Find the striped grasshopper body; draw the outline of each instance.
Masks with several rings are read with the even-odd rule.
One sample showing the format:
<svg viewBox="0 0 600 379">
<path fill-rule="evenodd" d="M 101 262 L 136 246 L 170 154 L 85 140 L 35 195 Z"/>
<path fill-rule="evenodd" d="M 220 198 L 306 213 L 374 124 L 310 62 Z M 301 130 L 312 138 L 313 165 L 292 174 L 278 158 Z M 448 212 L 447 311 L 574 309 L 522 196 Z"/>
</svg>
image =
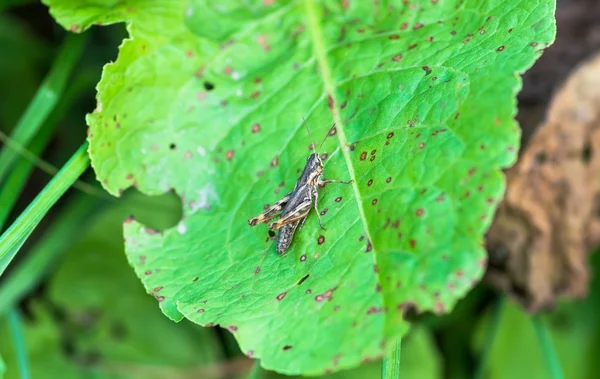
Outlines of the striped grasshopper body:
<svg viewBox="0 0 600 379">
<path fill-rule="evenodd" d="M 320 227 L 325 230 L 321 220 L 318 208 L 318 188 L 328 183 L 338 183 L 349 184 L 353 181 L 346 182 L 338 180 L 326 180 L 321 177 L 324 169 L 323 163 L 317 152 L 316 154 L 313 141 L 313 154 L 309 155 L 304 169 L 292 191 L 259 215 L 247 221 L 252 226 L 262 223 L 266 223 L 277 217 L 280 217 L 276 222 L 272 222 L 269 226 L 269 233 L 273 235 L 275 230 L 279 230 L 279 235 L 277 245 L 277 253 L 281 255 L 285 254 L 291 243 L 298 226 L 302 227 L 312 208 L 315 209 L 319 222 Z"/>
</svg>

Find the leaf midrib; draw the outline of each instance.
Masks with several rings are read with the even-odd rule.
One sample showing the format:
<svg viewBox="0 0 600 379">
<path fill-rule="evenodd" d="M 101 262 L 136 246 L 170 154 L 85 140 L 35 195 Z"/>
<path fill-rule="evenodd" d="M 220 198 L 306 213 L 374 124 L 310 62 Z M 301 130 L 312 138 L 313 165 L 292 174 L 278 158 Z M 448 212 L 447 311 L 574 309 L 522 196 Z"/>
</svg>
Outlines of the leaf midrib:
<svg viewBox="0 0 600 379">
<path fill-rule="evenodd" d="M 376 252 L 376 248 L 370 235 L 370 231 L 363 206 L 360 201 L 361 197 L 357 184 L 355 172 L 348 149 L 345 148 L 348 144 L 344 129 L 345 127 L 336 104 L 338 104 L 335 92 L 336 87 L 334 83 L 330 66 L 327 57 L 327 51 L 318 13 L 315 0 L 304 0 L 302 1 L 308 28 L 313 47 L 313 51 L 316 56 L 319 72 L 325 88 L 326 96 L 333 100 L 330 108 L 336 127 L 340 147 L 348 169 L 356 202 L 358 207 L 360 217 L 364 227 L 364 231 L 368 240 L 372 247 L 374 255 Z"/>
</svg>

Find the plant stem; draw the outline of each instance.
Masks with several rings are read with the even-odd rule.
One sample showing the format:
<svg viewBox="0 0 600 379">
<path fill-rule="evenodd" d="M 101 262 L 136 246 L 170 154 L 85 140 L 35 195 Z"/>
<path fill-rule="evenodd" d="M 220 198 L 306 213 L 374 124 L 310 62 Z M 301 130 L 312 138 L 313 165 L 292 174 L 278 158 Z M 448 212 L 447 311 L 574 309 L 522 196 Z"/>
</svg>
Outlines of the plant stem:
<svg viewBox="0 0 600 379">
<path fill-rule="evenodd" d="M 501 317 L 504 308 L 505 296 L 498 296 L 492 310 L 491 319 L 488 326 L 484 344 L 479 359 L 477 369 L 474 376 L 474 379 L 483 379 L 484 377 L 492 347 L 499 328 Z"/>
<path fill-rule="evenodd" d="M 248 379 L 259 379 L 261 375 L 262 369 L 261 369 L 259 360 L 255 360 L 254 364 L 250 373 L 248 377 Z"/>
<path fill-rule="evenodd" d="M 16 143 L 23 145 L 27 145 L 43 123 L 58 101 L 65 87 L 71 72 L 76 62 L 79 58 L 83 50 L 87 36 L 83 34 L 69 34 L 66 38 L 50 71 L 37 91 L 34 97 L 12 132 L 11 139 Z M 11 168 L 19 154 L 11 149 L 4 148 L 0 152 L 0 182 L 2 182 L 9 169 Z"/>
<path fill-rule="evenodd" d="M 48 211 L 77 179 L 88 167 L 90 161 L 87 152 L 88 143 L 86 141 L 61 169 L 57 174 L 44 188 L 6 231 L 0 237 L 0 277 L 31 233 Z"/>
<path fill-rule="evenodd" d="M 552 341 L 545 323 L 541 315 L 532 316 L 532 322 L 538 337 L 544 359 L 548 367 L 550 374 L 550 378 L 555 379 L 562 379 L 564 378 L 560 364 L 553 345 Z"/>
<path fill-rule="evenodd" d="M 8 318 L 9 328 L 15 350 L 19 370 L 21 379 L 29 379 L 30 377 L 26 346 L 22 330 L 21 318 L 17 310 L 13 308 L 8 314 Z"/>
<path fill-rule="evenodd" d="M 392 347 L 392 348 L 384 358 L 382 365 L 382 379 L 398 379 L 400 376 L 400 368 L 401 346 L 401 340 L 397 340 Z"/>
</svg>

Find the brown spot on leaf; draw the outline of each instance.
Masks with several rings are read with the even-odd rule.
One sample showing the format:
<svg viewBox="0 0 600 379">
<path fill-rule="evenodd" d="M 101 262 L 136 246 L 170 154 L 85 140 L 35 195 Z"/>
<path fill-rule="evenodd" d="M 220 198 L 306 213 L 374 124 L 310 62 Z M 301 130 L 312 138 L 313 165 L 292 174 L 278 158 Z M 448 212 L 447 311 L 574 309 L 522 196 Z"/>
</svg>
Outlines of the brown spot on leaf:
<svg viewBox="0 0 600 379">
<path fill-rule="evenodd" d="M 226 152 L 226 158 L 228 161 L 232 161 L 231 160 L 235 154 L 235 150 L 230 150 Z"/>
<path fill-rule="evenodd" d="M 325 293 L 315 296 L 315 301 L 320 302 L 321 302 L 325 300 L 331 301 L 333 298 L 332 299 L 333 292 L 338 288 L 336 287 L 333 288 L 328 290 Z"/>
<path fill-rule="evenodd" d="M 260 124 L 258 123 L 256 123 L 252 125 L 252 133 L 256 133 L 260 132 L 261 128 L 260 129 Z"/>
<path fill-rule="evenodd" d="M 286 346 L 283 346 L 282 350 L 286 351 L 291 349 L 293 347 L 289 345 L 284 345 Z"/>
<path fill-rule="evenodd" d="M 340 202 L 342 199 L 341 195 L 340 197 L 338 197 L 333 201 L 337 202 Z"/>
<path fill-rule="evenodd" d="M 366 159 L 367 155 L 367 152 L 362 152 L 360 156 L 360 160 L 362 161 Z"/>
<path fill-rule="evenodd" d="M 373 179 L 370 179 L 367 184 L 369 187 L 372 185 L 373 181 Z"/>
<path fill-rule="evenodd" d="M 502 51 L 506 48 L 503 46 L 501 46 L 495 51 L 500 52 Z"/>
<path fill-rule="evenodd" d="M 307 257 L 306 254 L 302 254 L 304 255 L 301 255 L 300 260 L 302 262 L 306 261 Z"/>
<path fill-rule="evenodd" d="M 328 107 L 331 109 L 333 109 L 335 105 L 334 102 L 334 100 L 331 94 L 328 93 L 327 95 L 327 99 Z"/>
<path fill-rule="evenodd" d="M 284 292 L 276 296 L 276 298 L 279 302 L 280 301 L 286 296 L 287 292 Z"/>
<path fill-rule="evenodd" d="M 318 237 L 318 241 L 317 241 L 319 245 L 323 244 L 325 241 L 325 237 L 322 235 L 321 235 Z"/>
</svg>

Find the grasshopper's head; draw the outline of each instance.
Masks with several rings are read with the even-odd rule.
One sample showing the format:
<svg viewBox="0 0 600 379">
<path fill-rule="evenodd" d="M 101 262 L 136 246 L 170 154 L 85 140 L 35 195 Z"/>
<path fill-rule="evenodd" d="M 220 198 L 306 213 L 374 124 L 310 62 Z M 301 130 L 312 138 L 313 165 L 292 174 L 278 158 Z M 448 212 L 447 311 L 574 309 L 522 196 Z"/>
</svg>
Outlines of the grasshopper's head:
<svg viewBox="0 0 600 379">
<path fill-rule="evenodd" d="M 317 153 L 312 153 L 307 159 L 306 169 L 309 174 L 308 181 L 310 183 L 315 184 L 323 173 L 323 164 L 321 159 Z"/>
</svg>

